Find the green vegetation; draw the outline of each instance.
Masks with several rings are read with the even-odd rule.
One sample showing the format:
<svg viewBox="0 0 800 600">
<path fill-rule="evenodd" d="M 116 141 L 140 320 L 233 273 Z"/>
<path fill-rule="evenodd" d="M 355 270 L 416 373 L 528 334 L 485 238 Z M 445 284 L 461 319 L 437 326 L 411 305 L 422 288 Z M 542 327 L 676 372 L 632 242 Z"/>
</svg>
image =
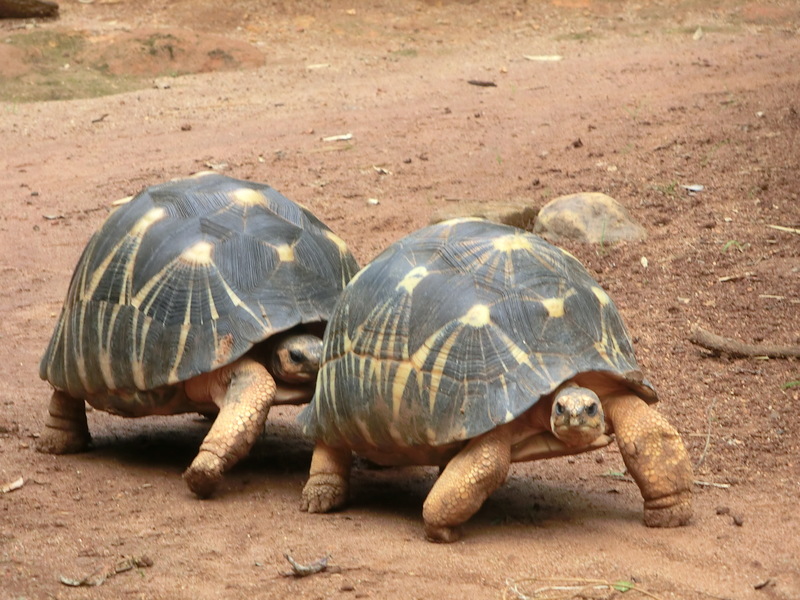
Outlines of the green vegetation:
<svg viewBox="0 0 800 600">
<path fill-rule="evenodd" d="M 29 102 L 94 97 L 124 92 L 142 87 L 144 81 L 131 77 L 114 76 L 108 73 L 107 66 L 85 64 L 81 57 L 87 43 L 81 35 L 50 31 L 36 31 L 34 32 L 9 36 L 2 42 L 22 51 L 25 63 L 30 67 L 24 74 L 10 77 L 0 76 L 0 101 L 11 102 Z"/>
<path fill-rule="evenodd" d="M 394 51 L 390 51 L 390 55 L 394 57 L 416 57 L 418 54 L 418 50 L 414 48 L 404 48 L 399 50 Z"/>
<path fill-rule="evenodd" d="M 575 31 L 561 35 L 555 36 L 555 41 L 576 41 L 583 42 L 596 39 L 600 39 L 601 36 L 597 34 L 594 30 L 589 29 L 582 31 Z"/>
<path fill-rule="evenodd" d="M 736 240 L 729 240 L 723 244 L 722 251 L 724 253 L 728 252 L 732 248 L 734 248 L 740 252 L 744 252 L 744 251 L 750 244 L 740 242 Z"/>
<path fill-rule="evenodd" d="M 655 190 L 664 195 L 670 197 L 674 197 L 677 195 L 678 183 L 677 181 L 673 181 L 666 184 L 658 184 L 654 185 Z"/>
</svg>

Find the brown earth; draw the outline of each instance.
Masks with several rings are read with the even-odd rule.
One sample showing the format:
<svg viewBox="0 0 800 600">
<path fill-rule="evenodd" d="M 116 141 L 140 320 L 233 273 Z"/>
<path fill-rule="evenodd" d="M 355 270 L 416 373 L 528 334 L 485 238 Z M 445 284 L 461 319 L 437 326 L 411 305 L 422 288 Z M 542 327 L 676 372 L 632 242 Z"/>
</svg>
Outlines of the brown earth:
<svg viewBox="0 0 800 600">
<path fill-rule="evenodd" d="M 800 344 L 800 2 L 598 0 L 329 3 L 321 2 L 62 0 L 59 20 L 0 22 L 0 172 L 0 378 L 0 487 L 23 478 L 22 488 L 0 494 L 0 598 L 542 598 L 543 580 L 631 581 L 658 599 L 800 599 L 800 418 L 800 367 L 797 360 L 728 357 L 703 350 L 687 341 L 692 324 L 749 343 Z M 428 469 L 355 471 L 352 505 L 341 513 L 319 516 L 297 510 L 312 448 L 292 424 L 296 409 L 275 409 L 253 455 L 228 474 L 216 498 L 196 501 L 180 478 L 209 424 L 190 416 L 129 421 L 96 412 L 89 414 L 95 450 L 75 456 L 45 456 L 34 451 L 51 390 L 36 373 L 78 255 L 115 200 L 155 183 L 208 168 L 268 183 L 317 212 L 366 262 L 391 241 L 427 223 L 431 215 L 477 203 L 524 203 L 537 209 L 558 194 L 600 190 L 618 199 L 650 233 L 646 243 L 595 246 L 567 244 L 615 298 L 633 334 L 640 363 L 662 393 L 660 409 L 681 432 L 696 467 L 695 517 L 689 526 L 666 531 L 644 528 L 636 486 L 608 475 L 623 469 L 614 446 L 585 456 L 513 466 L 510 479 L 467 525 L 465 539 L 449 546 L 423 541 L 420 506 L 436 474 Z M 98 588 L 64 586 L 59 577 L 78 579 L 122 557 L 143 557 L 153 564 L 117 574 Z M 303 579 L 284 578 L 284 552 L 308 563 L 329 553 L 335 569 Z M 644 597 L 597 587 L 560 597 Z M 347 133 L 352 140 L 327 142 L 321 138 Z M 469 80 L 493 81 L 494 87 L 470 85 Z M 558 54 L 561 61 L 528 60 Z M 694 195 L 681 186 L 703 184 Z"/>
</svg>

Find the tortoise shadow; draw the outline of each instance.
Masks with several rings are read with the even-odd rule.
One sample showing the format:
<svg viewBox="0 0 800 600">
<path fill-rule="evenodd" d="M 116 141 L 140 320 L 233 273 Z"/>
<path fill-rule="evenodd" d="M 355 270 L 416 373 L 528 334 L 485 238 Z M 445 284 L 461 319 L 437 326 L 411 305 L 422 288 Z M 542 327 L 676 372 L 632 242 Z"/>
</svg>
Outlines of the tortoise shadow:
<svg viewBox="0 0 800 600">
<path fill-rule="evenodd" d="M 83 455 L 89 460 L 100 463 L 116 463 L 123 468 L 140 471 L 167 472 L 179 477 L 194 458 L 212 423 L 210 419 L 195 415 L 180 415 L 164 417 L 147 417 L 139 419 L 122 419 L 115 417 L 99 418 L 92 428 L 92 448 Z M 313 446 L 292 421 L 281 417 L 267 420 L 264 432 L 259 437 L 248 455 L 233 467 L 226 475 L 225 480 L 246 476 L 250 479 L 261 474 L 271 477 L 278 475 L 299 477 L 307 475 Z"/>
<path fill-rule="evenodd" d="M 553 459 L 514 466 L 506 483 L 493 493 L 467 524 L 470 529 L 520 524 L 535 527 L 584 523 L 588 517 L 624 521 L 641 521 L 640 509 L 631 508 L 619 483 L 593 483 L 584 476 L 579 481 L 580 465 L 566 465 L 566 459 Z M 211 424 L 210 420 L 194 415 L 125 419 L 104 415 L 108 421 L 94 425 L 93 450 L 85 455 L 93 462 L 112 464 L 149 477 L 156 473 L 178 479 L 194 457 Z M 295 423 L 291 412 L 280 415 L 272 415 L 250 453 L 225 475 L 219 497 L 231 494 L 246 494 L 260 488 L 279 487 L 289 490 L 300 490 L 307 479 L 314 442 L 305 437 Z M 367 513 L 380 519 L 405 520 L 413 527 L 421 526 L 423 504 L 438 475 L 436 467 L 398 467 L 384 468 L 356 457 L 352 471 L 350 502 L 340 513 Z"/>
<path fill-rule="evenodd" d="M 486 500 L 481 508 L 466 524 L 469 529 L 480 530 L 487 528 L 524 525 L 535 528 L 547 528 L 565 525 L 581 526 L 589 520 L 599 519 L 634 523 L 641 521 L 641 508 L 632 507 L 626 491 L 618 489 L 628 484 L 604 483 L 594 485 L 564 476 L 549 478 L 548 473 L 560 469 L 549 467 L 544 469 L 545 475 L 530 475 L 530 470 L 539 468 L 540 462 L 535 467 L 527 466 L 520 472 L 513 471 L 508 480 Z M 437 477 L 438 469 L 431 467 L 382 468 L 367 463 L 359 465 L 353 469 L 350 503 L 342 511 L 367 512 L 391 520 L 403 519 L 418 527 L 422 526 L 422 506 Z M 555 458 L 552 462 L 563 461 Z"/>
</svg>

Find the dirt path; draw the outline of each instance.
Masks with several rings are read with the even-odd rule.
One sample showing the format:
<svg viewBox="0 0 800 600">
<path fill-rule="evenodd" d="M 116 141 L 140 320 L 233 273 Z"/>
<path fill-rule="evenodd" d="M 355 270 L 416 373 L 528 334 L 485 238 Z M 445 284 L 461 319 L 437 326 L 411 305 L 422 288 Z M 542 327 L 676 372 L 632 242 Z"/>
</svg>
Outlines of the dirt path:
<svg viewBox="0 0 800 600">
<path fill-rule="evenodd" d="M 800 2 L 680 2 L 561 0 L 546 2 L 473 2 L 289 3 L 96 0 L 90 3 L 64 0 L 57 22 L 0 21 L 0 140 L 0 379 L 0 486 L 23 477 L 23 487 L 0 495 L 0 598 L 503 598 L 534 598 L 540 583 L 525 581 L 512 593 L 508 583 L 532 577 L 633 582 L 661 599 L 790 599 L 800 597 L 799 539 L 800 365 L 797 360 L 734 359 L 712 355 L 687 341 L 692 324 L 749 343 L 800 344 L 800 68 Z M 194 500 L 180 479 L 208 425 L 192 416 L 128 421 L 94 412 L 89 415 L 95 450 L 66 458 L 37 454 L 32 447 L 43 424 L 50 388 L 36 373 L 78 255 L 115 200 L 156 182 L 210 168 L 266 182 L 312 209 L 347 241 L 362 262 L 441 212 L 456 213 L 471 202 L 524 202 L 536 208 L 560 194 L 598 190 L 617 198 L 648 231 L 648 242 L 610 247 L 567 245 L 613 296 L 635 338 L 637 357 L 662 394 L 661 410 L 681 432 L 696 466 L 696 516 L 689 527 L 660 531 L 641 525 L 641 500 L 634 485 L 607 476 L 624 468 L 615 447 L 577 458 L 514 466 L 510 480 L 468 524 L 464 541 L 442 547 L 422 539 L 421 504 L 436 474 L 429 469 L 356 470 L 351 508 L 325 517 L 297 511 L 312 447 L 293 427 L 294 409 L 276 409 L 253 455 L 228 475 L 216 499 Z M 67 588 L 58 577 L 78 579 L 122 557 L 150 557 L 152 565 L 113 575 L 99 588 Z M 284 552 L 305 563 L 331 553 L 332 572 L 297 580 L 278 575 L 288 569 Z M 624 594 L 601 587 L 573 597 L 613 598 Z M 83 99 L 23 102 L 27 98 L 71 98 L 77 89 Z M 700 183 L 705 189 L 693 195 L 681 186 Z M 324 137 L 348 133 L 347 141 L 325 142 Z M 494 87 L 470 86 L 468 80 L 491 81 Z"/>
</svg>

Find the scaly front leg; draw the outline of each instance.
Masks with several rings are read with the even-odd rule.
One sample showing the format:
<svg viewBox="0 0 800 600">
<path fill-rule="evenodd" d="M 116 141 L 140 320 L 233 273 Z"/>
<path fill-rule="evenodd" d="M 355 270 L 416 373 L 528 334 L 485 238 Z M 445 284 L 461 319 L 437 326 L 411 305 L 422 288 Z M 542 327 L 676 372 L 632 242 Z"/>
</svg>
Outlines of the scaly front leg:
<svg viewBox="0 0 800 600">
<path fill-rule="evenodd" d="M 644 500 L 644 523 L 651 527 L 675 527 L 687 524 L 692 515 L 691 489 L 693 481 L 692 469 L 688 454 L 676 429 L 670 425 L 664 417 L 634 394 L 621 394 L 604 399 L 604 408 L 615 433 L 618 446 L 627 468 L 639 487 Z"/>
<path fill-rule="evenodd" d="M 275 381 L 263 365 L 249 358 L 244 358 L 216 371 L 188 381 L 185 390 L 190 399 L 197 401 L 210 397 L 219 407 L 220 411 L 207 435 L 203 441 L 197 456 L 184 474 L 184 478 L 192 492 L 202 498 L 210 496 L 216 488 L 225 472 L 247 455 L 258 437 L 262 432 L 276 392 Z"/>
<path fill-rule="evenodd" d="M 470 441 L 447 465 L 431 490 L 423 506 L 426 539 L 436 542 L 453 542 L 461 537 L 459 527 L 478 511 L 486 499 L 505 482 L 510 467 L 511 445 L 511 436 L 509 428 L 501 426 Z"/>
</svg>

